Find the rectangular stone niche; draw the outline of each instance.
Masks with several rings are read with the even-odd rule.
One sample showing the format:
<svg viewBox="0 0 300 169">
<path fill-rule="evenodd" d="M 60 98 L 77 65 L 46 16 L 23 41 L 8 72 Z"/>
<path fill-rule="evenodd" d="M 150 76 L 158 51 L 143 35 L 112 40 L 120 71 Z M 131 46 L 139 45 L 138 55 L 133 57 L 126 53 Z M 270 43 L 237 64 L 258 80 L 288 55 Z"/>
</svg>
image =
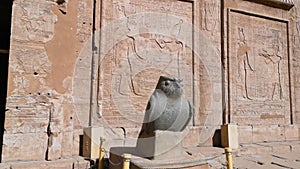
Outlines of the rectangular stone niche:
<svg viewBox="0 0 300 169">
<path fill-rule="evenodd" d="M 293 119 L 291 85 L 290 77 L 292 77 L 290 68 L 291 62 L 289 47 L 289 21 L 279 18 L 272 17 L 256 13 L 252 13 L 245 11 L 233 9 L 228 9 L 227 41 L 228 47 L 227 54 L 228 68 L 227 73 L 228 77 L 229 122 L 241 125 L 272 124 L 293 124 Z"/>
</svg>

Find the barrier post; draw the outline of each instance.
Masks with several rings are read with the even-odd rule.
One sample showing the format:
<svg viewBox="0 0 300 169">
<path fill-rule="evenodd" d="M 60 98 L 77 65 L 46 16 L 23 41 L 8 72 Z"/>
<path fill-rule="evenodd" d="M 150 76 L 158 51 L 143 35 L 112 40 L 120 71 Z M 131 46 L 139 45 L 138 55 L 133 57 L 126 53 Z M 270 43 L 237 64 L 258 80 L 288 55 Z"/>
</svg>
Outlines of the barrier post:
<svg viewBox="0 0 300 169">
<path fill-rule="evenodd" d="M 129 169 L 130 168 L 130 164 L 131 154 L 124 154 L 122 155 L 123 159 L 123 169 Z"/>
<path fill-rule="evenodd" d="M 225 151 L 227 163 L 227 169 L 233 169 L 232 156 L 232 149 L 227 147 L 226 149 L 225 147 Z"/>
<path fill-rule="evenodd" d="M 101 135 L 100 140 L 99 155 L 99 162 L 98 169 L 104 169 L 104 154 L 105 156 L 104 145 L 105 137 L 102 137 Z"/>
</svg>

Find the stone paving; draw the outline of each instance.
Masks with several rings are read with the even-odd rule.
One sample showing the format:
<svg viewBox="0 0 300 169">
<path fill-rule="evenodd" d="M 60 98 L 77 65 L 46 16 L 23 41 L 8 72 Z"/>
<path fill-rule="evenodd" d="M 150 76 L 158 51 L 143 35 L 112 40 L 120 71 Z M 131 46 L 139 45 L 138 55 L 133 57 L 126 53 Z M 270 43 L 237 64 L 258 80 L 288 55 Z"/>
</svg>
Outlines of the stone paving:
<svg viewBox="0 0 300 169">
<path fill-rule="evenodd" d="M 262 168 L 267 169 L 300 169 L 300 141 L 290 141 L 288 142 L 269 142 L 250 144 L 241 144 L 239 150 L 233 150 L 233 163 L 235 169 L 258 169 Z M 207 148 L 199 147 L 198 150 L 194 148 L 194 151 L 199 151 L 206 157 L 213 157 L 207 161 L 209 162 L 210 168 L 215 169 L 226 169 L 226 162 L 225 155 L 220 155 L 224 152 L 222 148 Z"/>
<path fill-rule="evenodd" d="M 233 150 L 233 161 L 234 169 L 300 169 L 300 140 L 295 141 L 277 142 L 268 142 L 248 144 L 240 144 L 239 149 Z M 85 161 L 83 157 L 72 157 L 72 158 L 56 160 L 52 161 L 24 161 L 1 163 L 0 166 L 1 169 L 37 169 L 41 168 L 50 169 L 66 169 L 70 168 L 89 169 L 90 165 L 89 161 Z M 198 169 L 200 168 L 221 169 L 226 169 L 226 160 L 223 148 L 215 147 L 191 147 L 184 150 L 188 153 L 186 155 L 194 158 L 200 160 L 196 162 L 208 163 L 208 165 L 203 165 L 192 168 Z M 178 168 L 175 165 L 171 168 Z"/>
</svg>

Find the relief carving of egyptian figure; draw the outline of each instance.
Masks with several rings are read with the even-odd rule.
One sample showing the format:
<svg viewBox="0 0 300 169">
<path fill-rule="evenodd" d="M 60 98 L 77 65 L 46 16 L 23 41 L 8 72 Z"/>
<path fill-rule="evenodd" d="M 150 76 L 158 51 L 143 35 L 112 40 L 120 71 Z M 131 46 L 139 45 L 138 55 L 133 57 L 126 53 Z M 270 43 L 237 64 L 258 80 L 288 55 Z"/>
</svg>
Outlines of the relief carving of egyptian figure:
<svg viewBox="0 0 300 169">
<path fill-rule="evenodd" d="M 282 86 L 280 75 L 281 77 L 280 67 L 280 63 L 283 58 L 282 53 L 281 55 L 281 50 L 280 46 L 282 45 L 279 39 L 279 31 L 273 31 L 274 35 L 274 39 L 272 42 L 271 46 L 268 47 L 259 51 L 259 56 L 265 57 L 264 58 L 265 63 L 268 67 L 267 71 L 268 75 L 268 83 L 269 81 L 268 90 L 268 100 L 274 100 L 278 98 L 277 96 L 279 95 L 279 99 L 282 100 L 283 98 L 283 84 Z"/>
<path fill-rule="evenodd" d="M 168 36 L 153 34 L 147 32 L 148 30 L 144 28 L 140 28 L 140 34 L 133 36 L 129 34 L 127 36 L 130 42 L 131 50 L 127 49 L 127 66 L 129 71 L 131 71 L 126 74 L 131 77 L 125 77 L 125 75 L 121 75 L 121 80 L 120 84 L 122 84 L 120 88 L 120 93 L 126 95 L 125 93 L 129 94 L 127 86 L 129 86 L 129 88 L 135 95 L 140 96 L 139 91 L 136 83 L 135 83 L 133 79 L 133 75 L 137 73 L 133 65 L 143 65 L 144 67 L 148 67 L 160 61 L 162 56 L 165 62 L 166 63 L 160 63 L 160 68 L 162 72 L 171 67 L 174 67 L 174 65 L 180 65 L 177 63 L 179 55 L 181 54 L 183 47 L 182 42 L 178 41 L 177 37 L 181 30 L 181 26 L 184 20 L 179 19 L 178 23 L 172 26 Z M 178 68 L 178 76 L 180 76 L 179 67 Z M 128 85 L 124 84 L 128 83 Z M 131 80 L 125 80 L 129 79 Z"/>
<path fill-rule="evenodd" d="M 212 31 L 212 33 L 215 29 L 217 22 L 218 21 L 214 18 L 217 13 L 217 10 L 216 3 L 213 3 L 209 1 L 210 2 L 204 2 L 204 15 L 205 17 L 204 16 L 205 29 L 208 31 Z"/>
<path fill-rule="evenodd" d="M 251 64 L 249 60 L 249 55 L 250 47 L 247 43 L 247 41 L 245 36 L 244 29 L 240 27 L 238 27 L 238 44 L 237 55 L 238 69 L 237 82 L 239 85 L 241 89 L 243 98 L 251 100 L 253 99 L 249 96 L 249 91 L 248 86 L 249 88 L 249 82 L 248 77 L 249 71 L 254 71 L 254 67 Z"/>
</svg>

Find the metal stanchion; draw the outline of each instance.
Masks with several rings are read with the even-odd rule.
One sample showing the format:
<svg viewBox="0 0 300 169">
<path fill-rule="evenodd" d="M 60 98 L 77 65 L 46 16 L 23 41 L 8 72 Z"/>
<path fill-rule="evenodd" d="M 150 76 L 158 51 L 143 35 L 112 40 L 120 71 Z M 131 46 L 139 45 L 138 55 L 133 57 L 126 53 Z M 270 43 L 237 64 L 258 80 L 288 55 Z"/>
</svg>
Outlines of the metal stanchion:
<svg viewBox="0 0 300 169">
<path fill-rule="evenodd" d="M 104 157 L 105 153 L 104 146 L 105 137 L 102 137 L 101 135 L 100 140 L 99 155 L 99 162 L 98 169 L 104 169 Z"/>
<path fill-rule="evenodd" d="M 233 169 L 232 154 L 232 149 L 230 148 L 225 148 L 225 151 L 227 163 L 227 169 Z"/>
<path fill-rule="evenodd" d="M 131 154 L 124 154 L 122 155 L 123 159 L 123 169 L 129 169 L 130 168 L 130 164 Z"/>
</svg>

